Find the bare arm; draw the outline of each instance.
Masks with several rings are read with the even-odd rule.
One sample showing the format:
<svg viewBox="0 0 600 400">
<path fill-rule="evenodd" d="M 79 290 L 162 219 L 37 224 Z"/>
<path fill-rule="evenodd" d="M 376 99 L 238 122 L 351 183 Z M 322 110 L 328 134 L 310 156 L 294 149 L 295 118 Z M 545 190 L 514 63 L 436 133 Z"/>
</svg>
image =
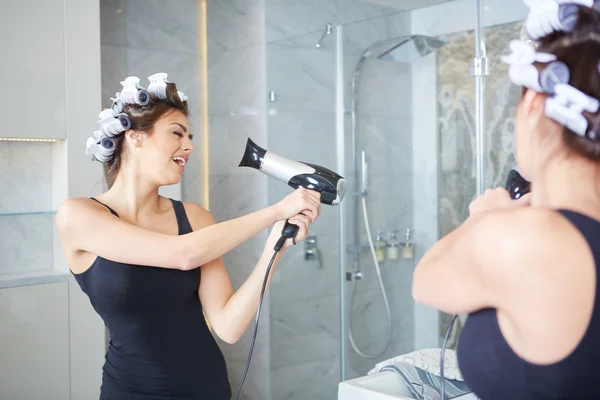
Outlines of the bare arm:
<svg viewBox="0 0 600 400">
<path fill-rule="evenodd" d="M 318 201 L 314 194 L 302 189 L 295 192 L 285 198 L 282 202 L 245 216 L 203 228 L 186 235 L 174 236 L 162 234 L 138 227 L 113 216 L 103 207 L 92 200 L 83 198 L 68 199 L 60 208 L 56 217 L 57 228 L 66 251 L 77 252 L 84 251 L 116 262 L 176 269 L 191 269 L 205 264 L 219 257 L 270 226 L 277 220 L 288 218 L 306 209 L 311 214 L 317 215 Z"/>
<path fill-rule="evenodd" d="M 282 224 L 277 224 L 273 229 L 268 239 L 264 249 L 255 267 L 247 279 L 238 290 L 234 292 L 228 273 L 221 257 L 210 262 L 202 267 L 202 276 L 198 292 L 205 314 L 217 336 L 228 343 L 235 343 L 247 329 L 255 317 L 266 272 L 270 261 L 274 253 L 273 247 L 280 235 Z M 191 217 L 191 221 L 194 228 L 208 224 L 214 224 L 214 219 L 208 212 L 193 204 L 188 204 L 186 209 Z M 307 234 L 308 217 L 298 216 L 289 220 L 301 227 L 297 237 L 301 241 Z M 272 277 L 283 254 L 283 248 L 276 257 L 273 264 L 266 287 L 267 290 Z"/>
</svg>

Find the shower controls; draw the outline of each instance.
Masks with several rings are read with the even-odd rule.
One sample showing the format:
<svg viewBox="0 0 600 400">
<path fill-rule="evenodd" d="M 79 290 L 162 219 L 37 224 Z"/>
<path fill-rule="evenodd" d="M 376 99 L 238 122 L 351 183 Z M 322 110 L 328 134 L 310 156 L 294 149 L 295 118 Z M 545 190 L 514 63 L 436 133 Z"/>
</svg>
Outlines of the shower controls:
<svg viewBox="0 0 600 400">
<path fill-rule="evenodd" d="M 317 264 L 317 269 L 323 269 L 321 257 L 321 253 L 317 246 L 317 240 L 316 236 L 308 236 L 304 242 L 304 259 L 307 261 L 311 260 L 315 260 Z"/>
<path fill-rule="evenodd" d="M 354 281 L 361 280 L 363 279 L 363 275 L 362 271 L 356 271 L 354 272 L 346 272 L 346 280 L 349 281 Z"/>
</svg>

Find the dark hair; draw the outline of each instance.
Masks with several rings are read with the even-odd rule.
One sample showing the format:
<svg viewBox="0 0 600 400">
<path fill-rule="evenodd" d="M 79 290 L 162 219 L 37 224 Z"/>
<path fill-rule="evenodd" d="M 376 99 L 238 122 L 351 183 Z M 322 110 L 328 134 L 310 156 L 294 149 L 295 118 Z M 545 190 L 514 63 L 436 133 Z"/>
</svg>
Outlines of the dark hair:
<svg viewBox="0 0 600 400">
<path fill-rule="evenodd" d="M 150 96 L 150 103 L 145 106 L 140 106 L 136 104 L 130 104 L 125 106 L 123 112 L 127 114 L 131 122 L 131 129 L 149 133 L 152 129 L 155 123 L 166 114 L 173 111 L 181 111 L 187 118 L 189 114 L 188 102 L 180 99 L 175 83 L 167 83 L 166 92 L 166 99 L 161 99 L 153 95 Z M 120 134 L 113 138 L 115 146 L 114 154 L 111 160 L 104 164 L 104 171 L 106 180 L 109 188 L 112 186 L 119 172 L 124 160 L 125 154 L 123 150 L 124 146 L 125 134 Z"/>
<path fill-rule="evenodd" d="M 572 32 L 555 32 L 540 39 L 537 51 L 553 54 L 561 61 L 567 65 L 570 71 L 570 79 L 569 84 L 586 94 L 600 100 L 600 12 L 584 6 L 579 6 L 578 22 Z M 565 127 L 562 134 L 565 144 L 574 151 L 594 161 L 600 161 L 600 113 L 593 114 L 584 110 L 583 114 L 589 123 L 585 136 L 579 136 L 571 130 Z"/>
</svg>

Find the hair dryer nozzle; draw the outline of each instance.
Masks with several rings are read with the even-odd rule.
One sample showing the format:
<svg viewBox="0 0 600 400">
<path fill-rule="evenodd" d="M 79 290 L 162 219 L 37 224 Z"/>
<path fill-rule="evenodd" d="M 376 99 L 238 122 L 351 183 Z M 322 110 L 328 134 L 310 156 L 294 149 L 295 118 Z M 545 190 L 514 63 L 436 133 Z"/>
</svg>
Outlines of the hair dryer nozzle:
<svg viewBox="0 0 600 400">
<path fill-rule="evenodd" d="M 263 160 L 267 152 L 266 150 L 257 145 L 250 139 L 248 138 L 245 152 L 239 165 L 239 167 L 248 167 L 256 169 L 261 170 Z"/>
</svg>

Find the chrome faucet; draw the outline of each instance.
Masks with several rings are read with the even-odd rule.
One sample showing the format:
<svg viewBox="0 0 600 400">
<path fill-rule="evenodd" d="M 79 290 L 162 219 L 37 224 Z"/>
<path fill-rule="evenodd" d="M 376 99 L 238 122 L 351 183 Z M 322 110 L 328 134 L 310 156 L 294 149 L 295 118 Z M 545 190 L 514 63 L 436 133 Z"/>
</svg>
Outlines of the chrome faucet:
<svg viewBox="0 0 600 400">
<path fill-rule="evenodd" d="M 317 264 L 317 268 L 321 269 L 322 267 L 321 253 L 317 246 L 317 240 L 316 236 L 309 236 L 305 239 L 304 250 L 304 259 L 307 261 L 312 260 L 316 260 Z"/>
</svg>

